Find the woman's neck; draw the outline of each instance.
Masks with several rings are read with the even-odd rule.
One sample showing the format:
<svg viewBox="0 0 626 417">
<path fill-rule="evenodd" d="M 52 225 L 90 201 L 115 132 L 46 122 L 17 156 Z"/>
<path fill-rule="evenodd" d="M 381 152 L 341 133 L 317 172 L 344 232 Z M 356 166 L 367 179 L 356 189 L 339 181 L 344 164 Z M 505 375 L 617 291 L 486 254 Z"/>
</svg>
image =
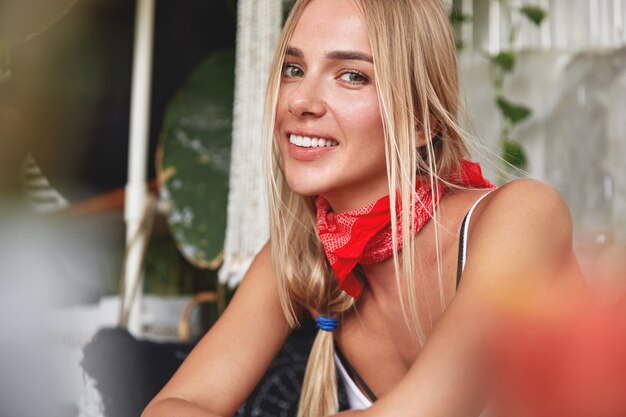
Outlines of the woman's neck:
<svg viewBox="0 0 626 417">
<path fill-rule="evenodd" d="M 333 192 L 323 193 L 322 196 L 328 202 L 334 213 L 342 213 L 357 210 L 390 194 L 386 184 L 382 184 L 385 186 L 374 185 L 366 189 L 360 189 L 353 187 L 349 190 L 337 190 Z"/>
<path fill-rule="evenodd" d="M 362 279 L 364 279 L 366 291 L 378 298 L 382 296 L 386 297 L 393 296 L 397 296 L 398 292 L 396 281 L 396 277 L 393 257 L 381 262 L 368 265 L 360 265 L 359 267 L 362 274 Z"/>
</svg>

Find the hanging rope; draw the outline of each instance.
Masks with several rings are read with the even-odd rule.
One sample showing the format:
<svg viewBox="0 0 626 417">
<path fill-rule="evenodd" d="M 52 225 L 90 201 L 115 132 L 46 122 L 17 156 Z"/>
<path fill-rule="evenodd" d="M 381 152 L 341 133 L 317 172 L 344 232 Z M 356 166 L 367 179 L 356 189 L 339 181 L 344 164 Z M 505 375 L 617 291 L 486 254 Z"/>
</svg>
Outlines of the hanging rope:
<svg viewBox="0 0 626 417">
<path fill-rule="evenodd" d="M 227 228 L 224 255 L 224 263 L 219 272 L 219 281 L 233 287 L 240 282 L 255 255 L 269 238 L 268 214 L 264 193 L 264 186 L 262 178 L 262 120 L 265 88 L 270 66 L 281 30 L 282 2 L 275 0 L 239 0 L 238 5 L 235 98 L 233 121 L 233 134 Z"/>
</svg>

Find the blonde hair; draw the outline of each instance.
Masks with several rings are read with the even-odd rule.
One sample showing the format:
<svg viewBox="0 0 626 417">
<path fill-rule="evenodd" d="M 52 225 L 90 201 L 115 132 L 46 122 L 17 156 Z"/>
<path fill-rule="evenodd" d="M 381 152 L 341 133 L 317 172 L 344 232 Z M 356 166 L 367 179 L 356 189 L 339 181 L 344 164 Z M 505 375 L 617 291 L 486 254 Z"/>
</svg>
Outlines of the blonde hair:
<svg viewBox="0 0 626 417">
<path fill-rule="evenodd" d="M 415 173 L 429 181 L 433 187 L 443 184 L 453 187 L 446 178 L 468 154 L 463 134 L 458 122 L 459 103 L 456 52 L 453 34 L 441 0 L 352 0 L 360 11 L 367 28 L 374 62 L 375 78 L 383 124 L 389 190 L 398 190 L 401 197 L 401 207 L 413 207 L 420 202 L 415 192 L 417 179 Z M 265 161 L 270 217 L 271 251 L 282 307 L 291 326 L 298 325 L 298 311 L 307 306 L 318 314 L 338 318 L 356 301 L 338 288 L 335 276 L 326 259 L 323 248 L 316 232 L 315 213 L 312 198 L 298 195 L 291 190 L 285 180 L 279 151 L 274 136 L 274 124 L 283 63 L 287 46 L 299 18 L 310 0 L 298 0 L 288 16 L 273 63 L 268 84 L 265 114 Z M 334 359 L 333 333 L 320 330 L 309 357 L 299 408 L 299 417 L 319 417 L 334 413 L 338 407 L 336 373 Z M 395 275 L 405 321 L 422 344 L 425 340 L 425 333 L 418 312 L 418 305 L 415 294 L 415 260 L 413 256 L 402 256 L 394 249 Z M 401 234 L 403 253 L 415 254 L 415 243 L 410 234 L 415 210 L 401 210 Z M 424 156 L 416 151 L 418 129 L 437 132 L 438 141 L 427 140 Z M 439 238 L 436 226 L 435 238 L 441 307 L 445 308 Z M 397 248 L 398 225 L 392 221 L 392 235 Z M 396 200 L 391 198 L 391 214 L 396 212 Z M 432 215 L 436 223 L 437 210 Z"/>
</svg>

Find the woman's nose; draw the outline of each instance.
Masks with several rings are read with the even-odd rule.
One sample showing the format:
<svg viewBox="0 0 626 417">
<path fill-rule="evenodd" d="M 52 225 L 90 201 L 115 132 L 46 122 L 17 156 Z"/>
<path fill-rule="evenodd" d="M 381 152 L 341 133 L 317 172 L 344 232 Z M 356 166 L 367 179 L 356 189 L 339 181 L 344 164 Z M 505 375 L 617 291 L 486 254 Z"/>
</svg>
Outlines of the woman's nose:
<svg viewBox="0 0 626 417">
<path fill-rule="evenodd" d="M 322 86 L 312 77 L 306 78 L 305 76 L 298 84 L 290 96 L 288 102 L 288 108 L 289 112 L 299 117 L 307 116 L 320 117 L 326 112 L 326 103 L 323 97 Z"/>
</svg>

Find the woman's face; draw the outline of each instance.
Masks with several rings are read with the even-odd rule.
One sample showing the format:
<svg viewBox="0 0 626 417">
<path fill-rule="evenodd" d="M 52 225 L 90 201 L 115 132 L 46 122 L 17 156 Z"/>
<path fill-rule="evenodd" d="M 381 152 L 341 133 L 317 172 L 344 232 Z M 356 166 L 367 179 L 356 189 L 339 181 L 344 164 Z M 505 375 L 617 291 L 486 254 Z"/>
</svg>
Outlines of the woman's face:
<svg viewBox="0 0 626 417">
<path fill-rule="evenodd" d="M 355 209 L 388 194 L 383 129 L 375 84 L 370 45 L 365 26 L 358 10 L 350 0 L 312 0 L 306 7 L 297 24 L 287 50 L 278 100 L 275 133 L 283 160 L 286 179 L 290 187 L 300 195 L 324 195 L 336 212 Z"/>
</svg>

